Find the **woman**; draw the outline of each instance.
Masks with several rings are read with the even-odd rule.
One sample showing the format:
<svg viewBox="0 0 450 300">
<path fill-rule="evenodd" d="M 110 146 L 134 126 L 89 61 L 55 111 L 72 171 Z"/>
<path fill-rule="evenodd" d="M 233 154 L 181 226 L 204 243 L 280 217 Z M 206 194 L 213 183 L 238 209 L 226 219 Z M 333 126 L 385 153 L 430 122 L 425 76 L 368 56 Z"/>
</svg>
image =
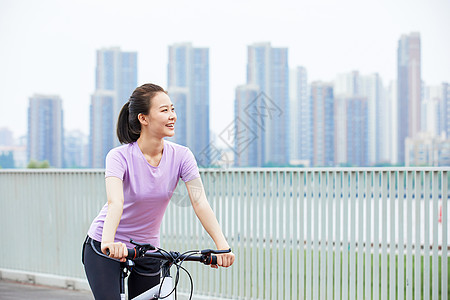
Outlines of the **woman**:
<svg viewBox="0 0 450 300">
<path fill-rule="evenodd" d="M 160 239 L 159 230 L 163 215 L 180 177 L 185 182 L 194 211 L 204 227 L 220 250 L 230 248 L 223 234 L 215 216 L 207 201 L 195 159 L 191 151 L 185 147 L 163 139 L 174 135 L 174 126 L 177 119 L 172 102 L 165 91 L 159 86 L 152 84 L 144 84 L 136 89 L 120 112 L 117 127 L 117 133 L 119 140 L 123 145 L 111 150 L 106 157 L 106 192 L 108 201 L 91 225 L 83 249 L 83 260 L 87 277 L 93 293 L 96 299 L 120 299 L 119 291 L 120 261 L 124 261 L 127 254 L 127 248 L 134 248 L 129 242 L 130 237 L 136 242 L 153 244 L 158 247 Z M 128 293 L 131 299 L 159 283 L 159 261 L 149 258 L 136 259 L 136 265 L 128 278 Z M 233 264 L 235 258 L 233 253 L 218 255 L 218 266 L 227 267 Z M 109 259 L 106 255 L 108 249 L 110 253 Z M 196 192 L 200 189 L 201 193 Z"/>
</svg>

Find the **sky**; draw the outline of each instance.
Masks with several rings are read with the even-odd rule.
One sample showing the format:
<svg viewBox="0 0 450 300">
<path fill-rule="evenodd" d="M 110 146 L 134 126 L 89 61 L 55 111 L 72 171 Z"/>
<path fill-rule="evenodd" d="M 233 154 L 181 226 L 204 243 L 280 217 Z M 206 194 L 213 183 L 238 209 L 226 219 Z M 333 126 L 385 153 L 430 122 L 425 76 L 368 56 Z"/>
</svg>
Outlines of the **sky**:
<svg viewBox="0 0 450 300">
<path fill-rule="evenodd" d="M 94 92 L 95 82 L 96 50 L 107 47 L 120 47 L 122 51 L 138 51 L 138 85 L 151 82 L 167 88 L 168 45 L 181 42 L 191 42 L 194 47 L 208 47 L 210 51 L 210 127 L 218 134 L 234 120 L 233 109 L 236 85 L 246 84 L 247 46 L 259 42 L 270 42 L 273 47 L 288 47 L 290 68 L 303 65 L 307 69 L 309 82 L 318 80 L 332 81 L 337 74 L 358 70 L 362 74 L 379 73 L 385 85 L 396 78 L 396 65 L 398 40 L 403 33 L 420 32 L 422 47 L 422 78 L 426 84 L 435 85 L 450 81 L 450 0 L 422 0 L 336 1 L 327 0 L 307 1 L 264 1 L 247 0 L 212 1 L 194 0 L 188 1 L 94 0 L 61 1 L 55 0 L 0 0 L 0 128 L 7 127 L 14 132 L 16 138 L 27 133 L 27 109 L 30 95 L 37 94 L 59 95 L 63 102 L 65 129 L 89 133 L 89 113 L 90 95 Z"/>
</svg>

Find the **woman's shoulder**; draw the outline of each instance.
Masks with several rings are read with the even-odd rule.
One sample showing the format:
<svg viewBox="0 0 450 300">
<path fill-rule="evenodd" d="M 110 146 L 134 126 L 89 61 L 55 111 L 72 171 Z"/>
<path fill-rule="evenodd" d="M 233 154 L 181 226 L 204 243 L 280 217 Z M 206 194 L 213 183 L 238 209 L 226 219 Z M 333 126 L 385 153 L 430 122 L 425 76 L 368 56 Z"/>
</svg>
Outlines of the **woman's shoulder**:
<svg viewBox="0 0 450 300">
<path fill-rule="evenodd" d="M 168 140 L 165 140 L 165 146 L 166 146 L 170 149 L 179 153 L 184 153 L 191 150 L 186 146 L 184 146 Z"/>
<path fill-rule="evenodd" d="M 180 160 L 180 161 L 184 161 L 187 157 L 189 157 L 193 156 L 192 151 L 187 146 L 181 145 L 171 141 L 165 140 L 165 147 L 167 147 L 168 152 L 167 150 L 168 155 Z"/>
<path fill-rule="evenodd" d="M 134 143 L 129 143 L 131 144 L 127 144 L 121 145 L 111 149 L 108 153 L 107 156 L 117 156 L 126 157 L 127 155 L 132 149 Z"/>
</svg>

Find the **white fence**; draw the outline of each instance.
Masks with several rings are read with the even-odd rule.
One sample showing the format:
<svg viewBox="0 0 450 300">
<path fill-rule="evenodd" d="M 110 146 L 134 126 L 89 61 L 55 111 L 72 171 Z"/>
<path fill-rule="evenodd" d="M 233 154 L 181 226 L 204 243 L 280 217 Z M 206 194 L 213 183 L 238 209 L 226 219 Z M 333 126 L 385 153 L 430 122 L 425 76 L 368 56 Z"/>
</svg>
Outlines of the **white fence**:
<svg viewBox="0 0 450 300">
<path fill-rule="evenodd" d="M 215 270 L 198 264 L 185 263 L 194 278 L 194 294 L 237 299 L 448 299 L 449 201 L 449 168 L 296 169 L 263 169 L 200 170 L 209 200 L 236 255 L 236 261 L 232 268 Z M 81 246 L 90 223 L 106 200 L 102 170 L 74 170 L 20 171 L 0 170 L 0 237 L 3 248 L 0 258 L 0 268 L 84 278 L 81 262 Z M 172 198 L 161 228 L 162 246 L 169 250 L 186 250 L 213 247 L 213 243 L 205 233 L 191 208 L 184 184 L 180 183 Z M 185 275 L 180 285 L 185 292 L 189 285 Z"/>
</svg>

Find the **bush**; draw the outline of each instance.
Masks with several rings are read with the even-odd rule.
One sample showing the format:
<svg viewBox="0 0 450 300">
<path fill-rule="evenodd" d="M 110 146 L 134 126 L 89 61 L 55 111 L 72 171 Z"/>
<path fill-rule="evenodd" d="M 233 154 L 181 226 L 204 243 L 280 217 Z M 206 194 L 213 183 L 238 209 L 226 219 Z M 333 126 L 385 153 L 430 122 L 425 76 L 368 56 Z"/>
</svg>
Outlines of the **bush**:
<svg viewBox="0 0 450 300">
<path fill-rule="evenodd" d="M 50 168 L 50 165 L 48 161 L 47 160 L 43 161 L 30 160 L 30 161 L 27 166 L 27 168 L 32 169 L 41 169 Z"/>
</svg>

